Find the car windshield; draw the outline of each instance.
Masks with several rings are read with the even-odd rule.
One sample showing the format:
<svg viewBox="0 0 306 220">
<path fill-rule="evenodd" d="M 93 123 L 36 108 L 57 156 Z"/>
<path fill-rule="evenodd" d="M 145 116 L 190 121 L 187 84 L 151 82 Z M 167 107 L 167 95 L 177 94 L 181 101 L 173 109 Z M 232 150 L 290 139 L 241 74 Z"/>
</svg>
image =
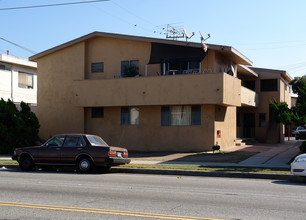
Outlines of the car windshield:
<svg viewBox="0 0 306 220">
<path fill-rule="evenodd" d="M 92 135 L 86 135 L 86 136 L 88 140 L 92 146 L 108 146 L 108 145 L 101 137 Z"/>
</svg>

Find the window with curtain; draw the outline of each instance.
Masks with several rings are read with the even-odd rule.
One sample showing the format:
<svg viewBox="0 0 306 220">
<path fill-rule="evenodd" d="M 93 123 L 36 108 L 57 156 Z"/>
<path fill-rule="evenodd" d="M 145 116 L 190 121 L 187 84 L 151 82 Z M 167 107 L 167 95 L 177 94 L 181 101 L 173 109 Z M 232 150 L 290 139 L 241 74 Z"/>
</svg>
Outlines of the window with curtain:
<svg viewBox="0 0 306 220">
<path fill-rule="evenodd" d="M 20 88 L 33 89 L 33 75 L 28 73 L 23 72 L 19 72 L 18 77 L 18 87 Z"/>
<path fill-rule="evenodd" d="M 121 110 L 121 125 L 138 125 L 139 123 L 139 108 L 137 107 L 122 107 Z"/>
<path fill-rule="evenodd" d="M 196 105 L 194 106 L 185 106 L 181 105 L 183 106 L 162 106 L 161 109 L 161 125 L 164 126 L 186 126 L 201 125 L 201 106 Z"/>
</svg>

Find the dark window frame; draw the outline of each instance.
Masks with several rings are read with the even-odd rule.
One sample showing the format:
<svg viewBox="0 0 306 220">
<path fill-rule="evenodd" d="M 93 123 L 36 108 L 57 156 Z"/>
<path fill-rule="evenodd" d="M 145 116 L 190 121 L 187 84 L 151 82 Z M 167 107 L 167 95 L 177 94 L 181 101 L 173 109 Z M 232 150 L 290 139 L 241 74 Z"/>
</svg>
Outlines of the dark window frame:
<svg viewBox="0 0 306 220">
<path fill-rule="evenodd" d="M 121 107 L 121 125 L 139 125 L 139 107 Z M 131 113 L 131 110 L 134 110 L 132 109 L 137 109 L 138 115 L 138 121 L 137 119 L 134 123 L 131 119 L 132 115 Z"/>
<path fill-rule="evenodd" d="M 104 62 L 94 62 L 96 63 L 91 63 L 91 73 L 104 73 Z"/>
<path fill-rule="evenodd" d="M 274 92 L 278 91 L 278 80 L 276 79 L 261 79 L 260 82 L 260 91 L 263 92 Z"/>
<path fill-rule="evenodd" d="M 258 118 L 258 126 L 261 127 L 266 127 L 266 113 L 259 113 Z"/>
<path fill-rule="evenodd" d="M 129 68 L 133 66 L 137 67 L 136 68 L 136 72 L 137 72 L 136 76 L 138 74 L 139 76 L 139 60 L 125 60 L 121 61 L 121 75 L 122 77 L 126 77 L 125 74 L 125 69 L 126 67 Z"/>
<path fill-rule="evenodd" d="M 201 126 L 202 122 L 202 110 L 201 105 L 191 105 L 190 122 L 190 124 L 186 125 L 172 125 L 171 116 L 171 107 L 173 106 L 161 106 L 161 126 Z M 190 106 L 189 104 L 188 106 Z"/>
<path fill-rule="evenodd" d="M 92 107 L 91 110 L 91 118 L 104 118 L 104 108 L 102 107 Z"/>
</svg>

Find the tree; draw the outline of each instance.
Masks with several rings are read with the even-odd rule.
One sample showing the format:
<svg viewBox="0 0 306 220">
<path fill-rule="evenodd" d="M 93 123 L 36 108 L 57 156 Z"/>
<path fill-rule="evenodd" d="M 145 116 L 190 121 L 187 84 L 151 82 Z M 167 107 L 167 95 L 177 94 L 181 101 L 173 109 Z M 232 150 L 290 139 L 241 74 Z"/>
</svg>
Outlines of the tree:
<svg viewBox="0 0 306 220">
<path fill-rule="evenodd" d="M 296 103 L 296 107 L 294 107 L 292 108 L 293 116 L 293 122 L 294 122 L 296 126 L 302 125 L 303 127 L 306 123 L 306 75 L 302 76 L 304 77 L 295 77 L 290 83 L 292 86 L 293 91 L 298 94 L 297 102 Z"/>
<path fill-rule="evenodd" d="M 292 87 L 293 92 L 297 94 L 299 93 L 299 88 L 301 88 L 304 83 L 305 85 L 306 81 L 306 75 L 305 75 L 301 77 L 296 77 L 289 83 Z"/>
<path fill-rule="evenodd" d="M 8 154 L 12 153 L 14 149 L 20 147 L 24 147 L 34 145 L 38 138 L 38 134 L 40 125 L 36 116 L 30 109 L 29 105 L 21 101 L 21 110 L 19 111 L 11 100 L 5 101 L 1 98 L 0 103 L 0 153 L 4 153 Z"/>
<path fill-rule="evenodd" d="M 288 104 L 284 102 L 278 103 L 274 98 L 273 100 L 270 104 L 271 112 L 272 112 L 272 116 L 275 120 L 278 123 L 282 123 L 286 125 L 288 125 L 288 137 L 290 136 L 289 127 L 292 122 L 297 126 L 301 126 L 300 125 L 304 126 L 306 123 L 306 75 L 302 76 L 304 77 L 295 77 L 290 83 L 292 86 L 293 91 L 298 94 L 298 96 L 296 106 L 289 109 Z"/>
</svg>

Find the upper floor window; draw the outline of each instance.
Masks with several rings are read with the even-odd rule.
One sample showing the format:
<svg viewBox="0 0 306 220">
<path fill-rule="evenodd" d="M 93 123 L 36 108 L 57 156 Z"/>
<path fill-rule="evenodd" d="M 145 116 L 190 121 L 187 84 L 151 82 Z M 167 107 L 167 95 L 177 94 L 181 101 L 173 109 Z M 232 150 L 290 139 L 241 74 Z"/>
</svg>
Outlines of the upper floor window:
<svg viewBox="0 0 306 220">
<path fill-rule="evenodd" d="M 242 82 L 244 87 L 245 87 L 253 91 L 255 91 L 255 80 L 245 80 L 243 81 Z"/>
<path fill-rule="evenodd" d="M 121 61 L 121 76 L 124 77 L 133 77 L 139 74 L 139 61 L 137 60 L 133 60 L 129 61 Z"/>
<path fill-rule="evenodd" d="M 18 87 L 20 88 L 33 89 L 33 74 L 31 74 L 23 72 L 19 72 L 18 77 Z"/>
<path fill-rule="evenodd" d="M 11 67 L 3 64 L 0 64 L 0 70 L 4 70 L 11 71 Z"/>
<path fill-rule="evenodd" d="M 98 63 L 92 63 L 91 66 L 91 73 L 103 73 L 104 71 L 104 62 L 100 62 Z"/>
<path fill-rule="evenodd" d="M 139 123 L 139 108 L 137 107 L 122 107 L 121 110 L 121 125 L 138 125 Z"/>
<path fill-rule="evenodd" d="M 277 91 L 278 86 L 277 85 L 277 79 L 262 79 L 260 82 L 261 92 L 272 91 Z"/>
<path fill-rule="evenodd" d="M 161 125 L 164 126 L 186 126 L 197 125 L 201 125 L 201 106 L 197 105 L 193 106 L 162 106 L 161 109 Z"/>
</svg>

